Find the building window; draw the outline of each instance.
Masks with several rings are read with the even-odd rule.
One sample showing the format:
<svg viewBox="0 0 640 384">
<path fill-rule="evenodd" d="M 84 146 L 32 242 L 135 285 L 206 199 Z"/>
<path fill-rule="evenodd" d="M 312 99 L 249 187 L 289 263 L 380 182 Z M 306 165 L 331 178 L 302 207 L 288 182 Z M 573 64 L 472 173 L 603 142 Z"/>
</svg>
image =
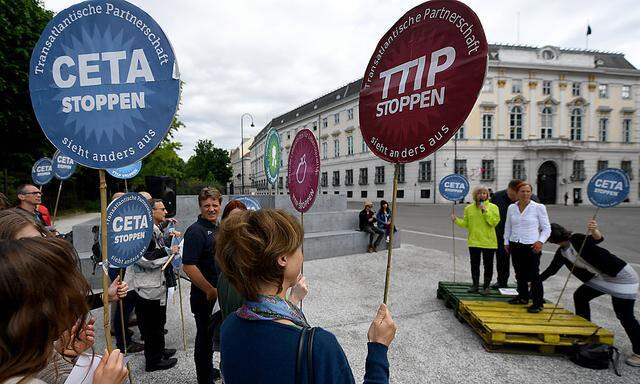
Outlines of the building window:
<svg viewBox="0 0 640 384">
<path fill-rule="evenodd" d="M 359 171 L 359 185 L 368 185 L 368 168 L 360 168 Z"/>
<path fill-rule="evenodd" d="M 353 184 L 353 170 L 351 169 L 347 169 L 345 172 L 345 186 L 352 186 Z"/>
<path fill-rule="evenodd" d="M 405 183 L 405 164 L 399 164 L 398 177 L 398 183 Z"/>
<path fill-rule="evenodd" d="M 483 114 L 482 117 L 482 138 L 485 140 L 490 140 L 492 137 L 493 115 L 491 114 Z"/>
<path fill-rule="evenodd" d="M 542 109 L 541 120 L 541 138 L 551 138 L 553 135 L 553 115 L 551 107 L 546 107 Z"/>
<path fill-rule="evenodd" d="M 621 161 L 621 167 L 620 167 L 628 176 L 631 181 L 633 178 L 632 165 L 632 161 L 624 160 L 626 161 Z"/>
<path fill-rule="evenodd" d="M 420 192 L 420 196 L 422 199 L 426 199 L 430 198 L 430 189 L 421 189 Z"/>
<path fill-rule="evenodd" d="M 347 155 L 353 155 L 354 153 L 354 147 L 353 143 L 354 141 L 353 136 L 348 136 L 347 139 Z"/>
<path fill-rule="evenodd" d="M 495 176 L 494 160 L 482 160 L 481 179 L 483 181 L 489 181 L 494 180 Z"/>
<path fill-rule="evenodd" d="M 322 126 L 323 128 L 327 128 L 328 126 L 328 122 L 326 117 L 324 118 L 322 118 Z"/>
<path fill-rule="evenodd" d="M 608 168 L 608 160 L 598 160 L 597 163 L 597 172 L 599 172 L 603 170 Z"/>
<path fill-rule="evenodd" d="M 418 181 L 423 182 L 431 182 L 431 162 L 432 161 L 428 160 L 427 161 L 423 161 L 419 162 L 419 170 Z"/>
<path fill-rule="evenodd" d="M 278 184 L 278 188 L 281 189 L 283 188 L 283 177 L 279 177 Z"/>
<path fill-rule="evenodd" d="M 362 153 L 366 153 L 369 152 L 369 149 L 366 143 L 364 137 L 362 140 L 362 147 L 361 151 Z"/>
<path fill-rule="evenodd" d="M 326 172 L 322 172 L 321 175 L 321 187 L 327 187 L 328 185 L 328 173 Z"/>
<path fill-rule="evenodd" d="M 512 93 L 517 94 L 521 94 L 522 92 L 522 80 L 518 79 L 513 79 L 512 82 Z"/>
<path fill-rule="evenodd" d="M 404 190 L 397 190 L 396 193 L 396 197 L 399 198 L 404 198 Z"/>
<path fill-rule="evenodd" d="M 312 124 L 313 131 L 317 131 L 318 125 L 318 124 L 315 120 Z"/>
<path fill-rule="evenodd" d="M 334 158 L 338 158 L 340 155 L 340 146 L 339 139 L 334 139 Z"/>
<path fill-rule="evenodd" d="M 570 139 L 578 141 L 582 140 L 582 111 L 578 108 L 574 108 L 571 113 L 570 122 Z"/>
<path fill-rule="evenodd" d="M 551 89 L 552 91 L 552 82 L 547 80 L 546 80 L 542 82 L 542 91 L 543 95 L 547 95 L 547 96 L 552 94 Z"/>
<path fill-rule="evenodd" d="M 624 85 L 622 86 L 621 95 L 622 99 L 630 99 L 631 97 L 631 87 L 628 85 Z"/>
<path fill-rule="evenodd" d="M 352 198 L 353 196 L 353 191 L 347 191 L 347 198 Z"/>
<path fill-rule="evenodd" d="M 463 124 L 459 129 L 454 136 L 455 139 L 464 139 L 465 137 L 465 131 L 464 133 L 465 128 Z"/>
<path fill-rule="evenodd" d="M 491 78 L 486 78 L 484 83 L 483 85 L 482 92 L 490 93 L 493 92 L 493 82 Z"/>
<path fill-rule="evenodd" d="M 340 122 L 340 116 L 339 112 L 335 114 L 334 115 L 334 125 L 338 125 Z"/>
<path fill-rule="evenodd" d="M 510 117 L 510 139 L 515 140 L 522 140 L 522 108 L 519 106 L 515 106 L 511 108 Z"/>
<path fill-rule="evenodd" d="M 325 140 L 323 143 L 322 141 L 322 157 L 323 159 L 327 159 L 328 157 L 328 144 Z"/>
<path fill-rule="evenodd" d="M 361 191 L 361 198 L 367 198 L 368 192 L 369 191 L 363 190 L 365 191 Z"/>
<path fill-rule="evenodd" d="M 572 175 L 571 177 L 573 181 L 584 181 L 586 177 L 585 174 L 584 160 L 574 160 L 573 163 Z"/>
<path fill-rule="evenodd" d="M 379 198 L 384 198 L 384 190 L 377 190 L 376 197 Z"/>
<path fill-rule="evenodd" d="M 577 97 L 581 96 L 581 83 L 579 82 L 575 82 L 573 83 L 572 84 L 572 96 Z"/>
<path fill-rule="evenodd" d="M 598 88 L 598 93 L 600 98 L 608 98 L 608 84 L 600 84 Z"/>
<path fill-rule="evenodd" d="M 512 171 L 512 177 L 513 179 L 526 180 L 526 176 L 524 160 L 513 160 Z"/>
<path fill-rule="evenodd" d="M 455 173 L 458 174 L 462 175 L 466 177 L 467 175 L 467 160 L 465 159 L 456 159 L 455 162 Z"/>
<path fill-rule="evenodd" d="M 290 139 L 291 135 L 291 133 L 289 130 L 287 133 L 287 139 Z"/>
<path fill-rule="evenodd" d="M 606 118 L 600 118 L 599 123 L 599 141 L 601 142 L 605 142 L 607 141 L 607 137 L 608 119 Z"/>
<path fill-rule="evenodd" d="M 375 184 L 384 184 L 385 180 L 385 167 L 383 166 L 378 166 L 376 167 L 375 168 Z"/>
<path fill-rule="evenodd" d="M 351 108 L 347 110 L 347 115 L 348 120 L 352 120 L 353 118 L 354 110 L 355 109 Z"/>
<path fill-rule="evenodd" d="M 627 119 L 623 119 L 622 123 L 623 131 L 622 133 L 623 137 L 623 142 L 626 143 L 631 143 L 631 119 L 625 118 Z"/>
<path fill-rule="evenodd" d="M 332 186 L 340 186 L 340 172 L 338 171 L 333 171 L 333 175 Z"/>
</svg>

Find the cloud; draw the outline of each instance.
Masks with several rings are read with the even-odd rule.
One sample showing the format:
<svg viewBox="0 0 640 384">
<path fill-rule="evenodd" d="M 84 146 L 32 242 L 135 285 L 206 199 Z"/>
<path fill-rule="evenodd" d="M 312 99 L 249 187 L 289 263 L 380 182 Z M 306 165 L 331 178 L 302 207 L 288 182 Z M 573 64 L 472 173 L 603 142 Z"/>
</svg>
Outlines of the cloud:
<svg viewBox="0 0 640 384">
<path fill-rule="evenodd" d="M 230 149 L 240 144 L 240 116 L 244 113 L 253 114 L 256 128 L 249 128 L 250 120 L 245 118 L 245 136 L 255 134 L 274 117 L 362 76 L 376 43 L 396 20 L 421 1 L 329 1 L 315 2 L 275 0 L 255 1 L 211 1 L 131 0 L 135 4 L 145 10 L 160 24 L 171 41 L 179 61 L 182 79 L 185 83 L 179 117 L 187 125 L 176 134 L 176 139 L 184 144 L 180 154 L 185 159 L 189 157 L 197 140 L 205 138 L 224 148 Z M 593 27 L 588 48 L 623 52 L 632 64 L 640 65 L 640 50 L 636 43 L 640 38 L 640 30 L 637 26 L 640 12 L 634 1 L 587 2 L 578 0 L 506 2 L 502 0 L 476 0 L 467 2 L 482 20 L 488 40 L 493 43 L 517 43 L 517 14 L 520 13 L 520 44 L 584 48 L 587 22 Z M 45 8 L 59 11 L 73 4 L 76 0 L 45 0 Z"/>
</svg>

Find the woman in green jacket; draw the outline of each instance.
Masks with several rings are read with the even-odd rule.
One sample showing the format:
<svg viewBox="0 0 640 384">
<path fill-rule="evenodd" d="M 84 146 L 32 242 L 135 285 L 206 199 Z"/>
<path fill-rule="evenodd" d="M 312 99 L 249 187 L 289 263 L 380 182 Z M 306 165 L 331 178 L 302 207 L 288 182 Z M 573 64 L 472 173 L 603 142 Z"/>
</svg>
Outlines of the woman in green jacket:
<svg viewBox="0 0 640 384">
<path fill-rule="evenodd" d="M 484 282 L 481 294 L 486 295 L 490 293 L 490 287 L 493 271 L 493 260 L 494 254 L 497 248 L 497 241 L 495 229 L 500 220 L 499 210 L 497 206 L 489 201 L 489 193 L 487 188 L 482 186 L 477 186 L 472 193 L 474 203 L 467 206 L 464 210 L 464 216 L 460 219 L 454 214 L 451 215 L 452 220 L 459 226 L 467 229 L 468 233 L 468 238 L 467 242 L 469 248 L 473 286 L 467 291 L 476 294 L 479 290 L 480 258 L 482 254 L 482 259 L 484 267 Z"/>
</svg>

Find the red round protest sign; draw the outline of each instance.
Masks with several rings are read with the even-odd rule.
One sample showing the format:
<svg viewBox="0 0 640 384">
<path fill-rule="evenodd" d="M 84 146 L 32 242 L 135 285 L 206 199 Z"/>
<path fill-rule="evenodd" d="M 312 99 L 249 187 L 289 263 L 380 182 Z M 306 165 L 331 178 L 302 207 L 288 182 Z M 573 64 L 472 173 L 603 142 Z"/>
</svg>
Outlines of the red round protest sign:
<svg viewBox="0 0 640 384">
<path fill-rule="evenodd" d="M 360 93 L 359 110 L 360 126 L 363 137 L 369 148 L 379 157 L 392 163 L 407 163 L 421 159 L 432 153 L 448 141 L 464 122 L 475 102 L 483 84 L 486 72 L 488 47 L 482 26 L 476 14 L 467 6 L 459 1 L 445 0 L 434 0 L 422 4 L 412 9 L 396 22 L 378 43 L 365 72 Z"/>
<path fill-rule="evenodd" d="M 320 167 L 320 161 L 318 145 L 313 133 L 308 129 L 303 129 L 297 133 L 291 146 L 288 159 L 288 187 L 291 201 L 295 209 L 302 213 L 306 212 L 312 207 L 317 195 Z"/>
</svg>

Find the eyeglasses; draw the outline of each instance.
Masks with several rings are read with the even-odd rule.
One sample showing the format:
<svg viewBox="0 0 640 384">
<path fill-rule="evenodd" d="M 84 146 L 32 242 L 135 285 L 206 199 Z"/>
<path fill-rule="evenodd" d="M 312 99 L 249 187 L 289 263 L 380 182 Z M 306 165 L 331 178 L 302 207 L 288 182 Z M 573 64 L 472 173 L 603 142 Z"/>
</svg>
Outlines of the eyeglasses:
<svg viewBox="0 0 640 384">
<path fill-rule="evenodd" d="M 38 191 L 34 191 L 36 192 L 30 192 L 20 193 L 23 195 L 42 195 L 42 192 Z"/>
</svg>

